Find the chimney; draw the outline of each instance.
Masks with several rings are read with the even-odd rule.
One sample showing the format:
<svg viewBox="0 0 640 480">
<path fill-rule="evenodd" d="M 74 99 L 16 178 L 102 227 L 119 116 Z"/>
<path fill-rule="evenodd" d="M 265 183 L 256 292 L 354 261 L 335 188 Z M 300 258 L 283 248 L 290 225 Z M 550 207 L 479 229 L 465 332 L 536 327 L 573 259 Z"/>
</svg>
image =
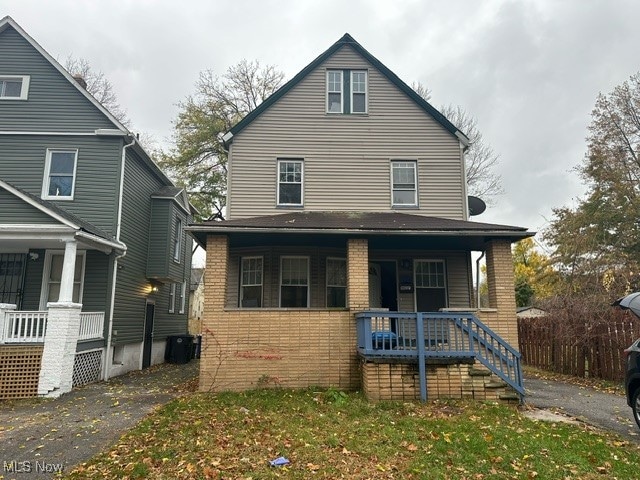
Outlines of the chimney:
<svg viewBox="0 0 640 480">
<path fill-rule="evenodd" d="M 79 74 L 75 74 L 77 75 L 73 75 L 73 77 L 76 81 L 82 88 L 86 90 L 87 86 L 87 84 L 84 78 Z"/>
</svg>

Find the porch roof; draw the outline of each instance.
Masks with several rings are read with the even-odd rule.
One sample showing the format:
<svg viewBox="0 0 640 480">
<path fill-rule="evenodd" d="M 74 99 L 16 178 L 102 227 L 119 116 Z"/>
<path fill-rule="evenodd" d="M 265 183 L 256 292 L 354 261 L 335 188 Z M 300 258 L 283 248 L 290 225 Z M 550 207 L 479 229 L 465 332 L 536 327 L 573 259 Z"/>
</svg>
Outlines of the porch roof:
<svg viewBox="0 0 640 480">
<path fill-rule="evenodd" d="M 126 246 L 96 226 L 61 208 L 54 203 L 43 199 L 1 179 L 0 188 L 13 195 L 31 207 L 43 213 L 59 225 L 52 225 L 46 224 L 38 225 L 26 224 L 4 225 L 1 233 L 26 234 L 28 230 L 45 230 L 54 235 L 64 234 L 66 230 L 75 231 L 75 236 L 84 243 L 91 245 L 100 250 L 109 251 L 114 249 L 120 252 L 126 251 Z"/>
<path fill-rule="evenodd" d="M 332 238 L 339 242 L 349 236 L 371 237 L 382 247 L 384 243 L 395 244 L 401 237 L 403 243 L 422 244 L 428 239 L 430 247 L 482 250 L 486 241 L 492 239 L 505 239 L 513 242 L 536 234 L 522 227 L 483 223 L 393 212 L 352 212 L 334 211 L 332 212 L 295 212 L 282 214 L 221 221 L 207 221 L 200 224 L 193 224 L 188 227 L 202 244 L 206 244 L 206 235 L 211 234 L 228 234 L 237 243 L 243 244 L 249 235 L 255 243 L 256 235 L 272 244 L 283 240 L 285 236 L 289 237 L 287 243 L 291 243 L 292 236 L 300 239 L 301 243 L 306 243 L 310 237 L 324 236 L 322 242 Z"/>
</svg>

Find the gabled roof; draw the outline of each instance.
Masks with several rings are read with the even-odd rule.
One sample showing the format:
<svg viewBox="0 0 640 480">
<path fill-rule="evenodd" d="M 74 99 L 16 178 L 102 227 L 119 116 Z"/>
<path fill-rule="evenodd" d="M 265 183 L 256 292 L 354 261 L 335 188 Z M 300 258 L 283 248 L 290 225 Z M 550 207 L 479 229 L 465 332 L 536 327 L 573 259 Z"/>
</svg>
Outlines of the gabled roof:
<svg viewBox="0 0 640 480">
<path fill-rule="evenodd" d="M 222 138 L 226 146 L 231 143 L 233 136 L 238 134 L 262 113 L 281 98 L 321 64 L 341 48 L 345 46 L 351 47 L 384 75 L 387 79 L 401 90 L 428 114 L 434 118 L 439 124 L 466 146 L 470 144 L 469 139 L 440 112 L 418 94 L 387 67 L 364 48 L 350 34 L 346 34 L 308 65 L 284 85 L 270 96 L 255 109 L 247 115 Z"/>
<path fill-rule="evenodd" d="M 126 246 L 99 228 L 75 215 L 60 208 L 52 202 L 40 198 L 16 186 L 2 180 L 0 180 L 0 188 L 14 195 L 33 207 L 60 223 L 75 230 L 85 232 L 94 238 L 97 242 L 122 251 L 126 251 Z"/>
<path fill-rule="evenodd" d="M 163 186 L 152 194 L 150 198 L 155 198 L 168 199 L 173 201 L 188 214 L 198 213 L 198 210 L 189 202 L 187 194 L 184 188 L 173 186 Z"/>
<path fill-rule="evenodd" d="M 71 76 L 71 74 L 27 33 L 18 23 L 9 16 L 0 19 L 0 34 L 7 28 L 11 27 L 17 32 L 51 64 L 55 68 L 85 97 L 99 110 L 120 130 L 127 133 L 131 132 L 119 121 L 99 102 Z"/>
</svg>

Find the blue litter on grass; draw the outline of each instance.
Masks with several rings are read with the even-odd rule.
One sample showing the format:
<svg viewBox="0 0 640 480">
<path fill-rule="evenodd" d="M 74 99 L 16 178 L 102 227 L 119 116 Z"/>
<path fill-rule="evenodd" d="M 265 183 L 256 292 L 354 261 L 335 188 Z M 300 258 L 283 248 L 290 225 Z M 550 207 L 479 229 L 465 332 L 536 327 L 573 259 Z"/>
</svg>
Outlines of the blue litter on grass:
<svg viewBox="0 0 640 480">
<path fill-rule="evenodd" d="M 287 458 L 283 457 L 279 457 L 269 462 L 272 467 L 277 467 L 284 466 L 290 464 L 290 462 Z"/>
</svg>

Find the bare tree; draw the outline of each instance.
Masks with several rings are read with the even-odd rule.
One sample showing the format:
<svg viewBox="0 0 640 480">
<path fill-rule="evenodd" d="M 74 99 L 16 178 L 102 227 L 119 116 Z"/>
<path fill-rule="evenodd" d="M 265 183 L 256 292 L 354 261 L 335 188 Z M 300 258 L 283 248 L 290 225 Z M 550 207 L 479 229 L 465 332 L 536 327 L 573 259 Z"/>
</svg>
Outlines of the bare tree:
<svg viewBox="0 0 640 480">
<path fill-rule="evenodd" d="M 494 204 L 494 198 L 504 193 L 501 176 L 495 170 L 499 162 L 499 157 L 490 145 L 485 142 L 477 124 L 477 120 L 460 106 L 449 105 L 440 107 L 440 112 L 463 133 L 469 138 L 471 144 L 466 153 L 465 159 L 468 193 L 484 199 L 489 204 Z M 414 82 L 411 86 L 421 97 L 428 101 L 431 97 L 431 91 L 420 82 Z"/>
<path fill-rule="evenodd" d="M 112 84 L 103 72 L 93 69 L 89 61 L 83 58 L 76 58 L 69 54 L 64 65 L 67 71 L 74 77 L 81 77 L 86 84 L 86 90 L 99 102 L 119 121 L 128 128 L 131 123 L 127 115 L 127 111 L 123 109 L 118 100 Z"/>
<path fill-rule="evenodd" d="M 170 152 L 163 154 L 160 163 L 178 183 L 187 189 L 191 200 L 201 213 L 201 219 L 213 217 L 221 218 L 226 198 L 227 166 L 227 153 L 219 138 L 219 134 L 224 134 L 280 87 L 285 75 L 274 67 L 269 65 L 262 67 L 258 61 L 243 60 L 231 67 L 221 77 L 209 70 L 202 72 L 196 84 L 196 93 L 180 104 L 180 111 L 174 125 L 174 147 Z"/>
</svg>

